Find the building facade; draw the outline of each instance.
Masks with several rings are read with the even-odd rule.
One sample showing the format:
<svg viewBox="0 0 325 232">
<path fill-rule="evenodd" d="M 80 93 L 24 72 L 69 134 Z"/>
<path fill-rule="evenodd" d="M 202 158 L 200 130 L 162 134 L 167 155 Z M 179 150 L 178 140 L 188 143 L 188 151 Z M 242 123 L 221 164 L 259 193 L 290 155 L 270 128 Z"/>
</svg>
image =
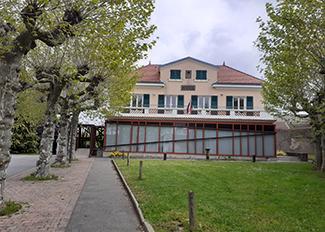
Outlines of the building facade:
<svg viewBox="0 0 325 232">
<path fill-rule="evenodd" d="M 263 81 L 257 78 L 225 65 L 215 65 L 189 57 L 161 65 L 150 64 L 139 69 L 139 80 L 135 86 L 130 104 L 123 113 L 106 121 L 105 126 L 105 151 L 119 150 L 124 152 L 147 153 L 160 153 L 204 155 L 208 150 L 210 155 L 221 156 L 242 156 L 246 157 L 255 155 L 259 157 L 275 157 L 276 148 L 274 119 L 264 111 L 261 92 Z"/>
</svg>

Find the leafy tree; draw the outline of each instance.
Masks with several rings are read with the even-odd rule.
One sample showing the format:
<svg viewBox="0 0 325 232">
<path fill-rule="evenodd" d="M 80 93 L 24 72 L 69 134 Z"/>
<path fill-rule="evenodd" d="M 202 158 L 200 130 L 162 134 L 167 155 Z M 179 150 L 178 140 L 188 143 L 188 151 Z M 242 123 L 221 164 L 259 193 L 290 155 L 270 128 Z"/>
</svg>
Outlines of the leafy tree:
<svg viewBox="0 0 325 232">
<path fill-rule="evenodd" d="M 44 97 L 42 93 L 36 90 L 32 89 L 28 89 L 18 94 L 17 102 L 17 106 L 14 125 L 13 129 L 13 133 L 11 151 L 15 153 L 34 153 L 38 151 L 39 144 L 40 140 L 37 131 L 37 129 L 42 121 L 44 116 L 45 110 L 45 106 Z"/>
<path fill-rule="evenodd" d="M 325 103 L 325 5 L 323 0 L 278 0 L 276 5 L 266 4 L 266 8 L 268 16 L 268 21 L 263 21 L 259 17 L 260 33 L 256 45 L 263 54 L 261 60 L 265 66 L 262 70 L 266 78 L 263 88 L 263 95 L 266 107 L 270 111 L 281 117 L 285 117 L 308 118 L 312 127 L 316 145 L 316 167 L 324 171 L 325 167 L 325 125 L 324 121 Z"/>
<path fill-rule="evenodd" d="M 148 26 L 149 18 L 154 8 L 152 0 L 129 0 L 121 1 L 91 0 L 75 0 L 71 1 L 61 0 L 2 0 L 0 7 L 0 118 L 1 122 L 0 129 L 0 180 L 2 185 L 6 177 L 6 169 L 10 161 L 11 129 L 13 125 L 17 92 L 19 91 L 19 82 L 18 73 L 21 68 L 21 62 L 23 57 L 31 50 L 37 48 L 37 41 L 41 41 L 48 46 L 53 47 L 61 45 L 68 39 L 72 37 L 79 37 L 85 40 L 92 40 L 94 48 L 99 48 L 103 46 L 112 53 L 117 46 L 117 42 L 113 42 L 110 48 L 110 42 L 120 38 L 120 49 L 124 46 L 126 41 L 129 40 L 129 44 L 143 51 L 149 49 L 152 44 L 143 42 L 150 37 L 155 28 L 154 26 Z M 142 56 L 142 51 L 134 57 L 135 60 Z M 0 199 L 0 206 L 2 206 L 3 198 L 1 194 Z M 96 58 L 96 49 L 94 49 L 92 55 Z M 112 62 L 118 62 L 117 59 Z"/>
</svg>

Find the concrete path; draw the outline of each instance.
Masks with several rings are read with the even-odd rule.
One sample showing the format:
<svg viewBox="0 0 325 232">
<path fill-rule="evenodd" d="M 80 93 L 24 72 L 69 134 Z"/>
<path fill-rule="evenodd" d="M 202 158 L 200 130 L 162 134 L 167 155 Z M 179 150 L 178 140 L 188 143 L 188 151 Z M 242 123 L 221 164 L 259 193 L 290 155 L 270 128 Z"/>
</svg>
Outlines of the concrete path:
<svg viewBox="0 0 325 232">
<path fill-rule="evenodd" d="M 15 154 L 13 155 L 12 156 L 11 161 L 9 164 L 7 171 L 9 177 L 25 171 L 34 168 L 36 165 L 36 161 L 37 161 L 39 157 L 40 156 L 35 154 L 33 155 Z"/>
<path fill-rule="evenodd" d="M 118 232 L 126 232 L 141 231 L 140 223 L 121 183 L 109 159 L 105 158 L 96 158 L 94 161 L 81 194 L 76 204 L 69 222 L 66 231 L 81 232 L 88 232 L 92 231 L 97 232 L 107 231 Z"/>
</svg>

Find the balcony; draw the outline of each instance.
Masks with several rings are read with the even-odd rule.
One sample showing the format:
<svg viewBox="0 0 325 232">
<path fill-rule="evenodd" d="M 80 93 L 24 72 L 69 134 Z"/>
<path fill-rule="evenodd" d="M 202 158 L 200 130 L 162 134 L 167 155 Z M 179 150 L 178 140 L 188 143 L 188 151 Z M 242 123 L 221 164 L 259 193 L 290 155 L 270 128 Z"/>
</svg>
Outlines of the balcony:
<svg viewBox="0 0 325 232">
<path fill-rule="evenodd" d="M 233 119 L 253 119 L 270 120 L 274 120 L 274 118 L 264 110 L 259 110 L 255 109 L 251 110 L 245 110 L 223 109 L 192 109 L 191 115 L 187 113 L 186 108 L 159 108 L 137 107 L 126 107 L 122 114 L 124 116 L 140 116 L 157 117 L 161 116 L 168 117 L 177 117 L 184 118 L 182 117 L 191 118 L 217 118 L 215 119 L 221 118 L 228 119 L 226 118 Z"/>
</svg>

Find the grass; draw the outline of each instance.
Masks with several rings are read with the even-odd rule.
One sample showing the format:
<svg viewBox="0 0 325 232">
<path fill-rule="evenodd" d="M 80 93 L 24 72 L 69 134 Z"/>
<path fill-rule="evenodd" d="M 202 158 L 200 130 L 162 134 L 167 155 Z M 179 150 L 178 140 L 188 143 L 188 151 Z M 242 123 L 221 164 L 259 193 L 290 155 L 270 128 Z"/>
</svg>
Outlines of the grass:
<svg viewBox="0 0 325 232">
<path fill-rule="evenodd" d="M 22 205 L 16 202 L 12 201 L 6 201 L 4 206 L 1 210 L 0 208 L 0 216 L 8 216 L 17 212 L 22 208 Z"/>
<path fill-rule="evenodd" d="M 157 232 L 168 231 L 178 231 L 181 227 L 188 232 L 188 191 L 192 190 L 195 194 L 195 198 L 197 209 L 197 231 L 261 231 L 265 232 L 272 231 L 325 231 L 325 176 L 312 170 L 311 164 L 305 163 L 301 164 L 293 163 L 263 163 L 212 161 L 179 161 L 171 160 L 167 161 L 151 160 L 145 160 L 143 166 L 143 180 L 138 180 L 138 169 L 139 161 L 131 160 L 131 167 L 126 167 L 126 161 L 116 160 L 118 165 L 139 202 L 145 216 Z"/>
<path fill-rule="evenodd" d="M 22 178 L 22 180 L 27 181 L 43 181 L 54 180 L 58 180 L 58 176 L 54 175 L 55 174 L 50 174 L 47 176 L 43 177 L 39 177 L 34 174 L 36 173 L 33 173 L 29 175 Z"/>
<path fill-rule="evenodd" d="M 67 163 L 54 163 L 56 164 L 52 164 L 51 167 L 54 168 L 67 168 L 71 167 L 71 165 Z"/>
</svg>

